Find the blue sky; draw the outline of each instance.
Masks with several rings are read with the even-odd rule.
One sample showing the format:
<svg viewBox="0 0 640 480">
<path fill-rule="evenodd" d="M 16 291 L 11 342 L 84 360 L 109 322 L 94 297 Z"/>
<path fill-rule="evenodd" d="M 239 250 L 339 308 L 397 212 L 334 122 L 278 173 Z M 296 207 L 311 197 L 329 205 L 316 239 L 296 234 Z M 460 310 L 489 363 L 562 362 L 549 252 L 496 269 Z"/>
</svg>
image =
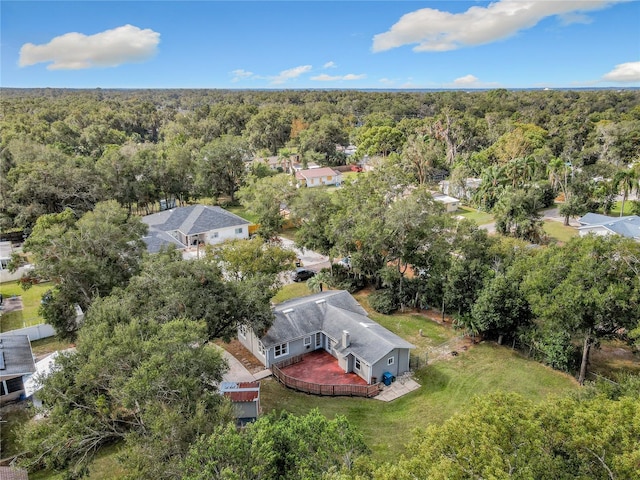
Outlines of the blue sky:
<svg viewBox="0 0 640 480">
<path fill-rule="evenodd" d="M 2 0 L 0 7 L 1 87 L 134 88 L 354 88 L 517 88 L 640 87 L 640 1 L 575 0 L 571 1 L 549 0 L 446 1 L 241 1 L 111 1 L 43 2 Z"/>
</svg>

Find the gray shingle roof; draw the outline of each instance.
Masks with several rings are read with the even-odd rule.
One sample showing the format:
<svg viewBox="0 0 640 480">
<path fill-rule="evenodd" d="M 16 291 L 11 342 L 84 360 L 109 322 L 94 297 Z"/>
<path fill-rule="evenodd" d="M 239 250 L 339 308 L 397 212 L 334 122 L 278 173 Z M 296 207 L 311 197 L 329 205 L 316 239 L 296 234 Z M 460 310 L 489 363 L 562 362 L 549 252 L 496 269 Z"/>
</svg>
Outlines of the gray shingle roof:
<svg viewBox="0 0 640 480">
<path fill-rule="evenodd" d="M 194 235 L 231 227 L 237 227 L 250 224 L 250 222 L 217 206 L 194 205 L 176 208 L 145 216 L 142 221 L 149 226 L 149 234 L 143 238 L 149 252 L 158 252 L 162 246 L 172 244 L 179 248 L 187 247 L 166 232 L 179 231 L 186 235 Z"/>
<path fill-rule="evenodd" d="M 619 235 L 629 238 L 636 239 L 640 239 L 640 217 L 634 215 L 619 217 L 611 217 L 603 215 L 591 213 L 588 213 L 579 219 L 579 223 L 583 226 L 579 229 L 584 229 L 596 226 L 601 226 Z"/>
<path fill-rule="evenodd" d="M 29 338 L 27 335 L 3 335 L 0 338 L 0 355 L 4 358 L 0 360 L 0 368 L 4 362 L 4 368 L 0 369 L 0 376 L 5 377 L 26 375 L 32 373 L 36 370 Z"/>
<path fill-rule="evenodd" d="M 413 345 L 383 327 L 368 317 L 367 313 L 347 291 L 329 291 L 321 293 L 290 300 L 276 306 L 274 310 L 275 318 L 272 326 L 261 340 L 266 348 L 321 331 L 338 342 L 337 349 L 344 355 L 353 354 L 370 364 L 375 363 L 395 348 L 415 348 Z M 350 335 L 350 345 L 345 348 L 341 345 L 342 333 L 345 329 Z"/>
</svg>

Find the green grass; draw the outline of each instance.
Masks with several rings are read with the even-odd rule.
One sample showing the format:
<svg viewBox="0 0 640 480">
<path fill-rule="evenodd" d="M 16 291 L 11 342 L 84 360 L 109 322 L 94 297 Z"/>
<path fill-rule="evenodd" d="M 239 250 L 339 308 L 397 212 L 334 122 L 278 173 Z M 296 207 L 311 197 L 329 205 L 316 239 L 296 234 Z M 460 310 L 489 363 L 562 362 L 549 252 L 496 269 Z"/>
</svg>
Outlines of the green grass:
<svg viewBox="0 0 640 480">
<path fill-rule="evenodd" d="M 620 216 L 622 202 L 620 201 L 614 203 L 614 205 L 609 215 L 613 217 L 617 217 Z M 624 214 L 622 215 L 631 215 L 634 213 L 632 212 L 633 204 L 628 200 L 626 202 L 625 200 L 624 210 Z"/>
<path fill-rule="evenodd" d="M 89 466 L 89 474 L 86 478 L 89 480 L 107 480 L 120 478 L 124 478 L 129 472 L 118 462 L 117 458 L 121 445 L 117 444 L 101 448 Z M 66 478 L 65 472 L 40 471 L 29 475 L 30 480 L 62 480 Z"/>
<path fill-rule="evenodd" d="M 43 357 L 52 353 L 56 351 L 65 350 L 69 348 L 73 347 L 73 345 L 67 341 L 61 340 L 54 336 L 34 341 L 31 342 L 32 352 L 37 357 Z"/>
<path fill-rule="evenodd" d="M 568 242 L 572 238 L 578 235 L 578 230 L 575 228 L 570 226 L 566 226 L 562 223 L 557 221 L 549 220 L 545 220 L 543 226 L 544 231 L 552 238 L 560 242 Z"/>
<path fill-rule="evenodd" d="M 450 360 L 436 362 L 417 371 L 415 377 L 422 388 L 388 403 L 376 400 L 342 397 L 317 397 L 287 389 L 272 379 L 261 381 L 261 405 L 265 412 L 286 410 L 298 415 L 304 414 L 314 407 L 331 419 L 338 414 L 345 415 L 353 425 L 362 431 L 366 442 L 371 447 L 376 460 L 391 461 L 405 451 L 404 446 L 410 439 L 410 432 L 416 427 L 423 428 L 431 424 L 439 424 L 457 412 L 462 412 L 473 396 L 499 391 L 510 391 L 519 393 L 531 400 L 540 401 L 551 395 L 557 395 L 577 388 L 577 384 L 573 378 L 520 356 L 509 348 L 486 343 L 478 345 Z"/>
<path fill-rule="evenodd" d="M 462 206 L 453 214 L 462 216 L 470 220 L 474 221 L 479 225 L 483 225 L 491 223 L 494 221 L 493 215 L 488 212 L 480 211 L 466 206 Z"/>
<path fill-rule="evenodd" d="M 14 295 L 22 297 L 23 306 L 23 310 L 6 313 L 3 312 L 0 318 L 0 332 L 4 332 L 29 326 L 43 323 L 43 318 L 38 314 L 42 296 L 51 287 L 51 283 L 44 283 L 36 285 L 27 290 L 23 290 L 17 281 L 13 281 L 0 284 L 0 291 L 5 299 Z"/>
<path fill-rule="evenodd" d="M 253 223 L 258 223 L 258 216 L 254 214 L 249 212 L 242 206 L 229 206 L 224 208 L 226 210 L 236 215 L 237 215 L 246 220 Z"/>
<path fill-rule="evenodd" d="M 273 298 L 273 303 L 281 303 L 287 300 L 311 294 L 312 293 L 308 288 L 305 282 L 301 282 L 297 283 L 293 283 L 283 286 L 277 294 Z"/>
</svg>

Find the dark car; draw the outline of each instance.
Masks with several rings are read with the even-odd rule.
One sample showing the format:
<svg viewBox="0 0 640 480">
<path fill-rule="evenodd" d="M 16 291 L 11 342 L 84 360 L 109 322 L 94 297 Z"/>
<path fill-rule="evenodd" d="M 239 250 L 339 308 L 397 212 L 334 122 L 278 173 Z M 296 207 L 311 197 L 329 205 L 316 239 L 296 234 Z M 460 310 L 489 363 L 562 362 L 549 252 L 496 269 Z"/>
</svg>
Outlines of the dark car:
<svg viewBox="0 0 640 480">
<path fill-rule="evenodd" d="M 295 272 L 294 272 L 292 276 L 292 280 L 295 282 L 300 282 L 305 281 L 314 276 L 315 276 L 316 272 L 303 268 L 297 268 Z"/>
</svg>

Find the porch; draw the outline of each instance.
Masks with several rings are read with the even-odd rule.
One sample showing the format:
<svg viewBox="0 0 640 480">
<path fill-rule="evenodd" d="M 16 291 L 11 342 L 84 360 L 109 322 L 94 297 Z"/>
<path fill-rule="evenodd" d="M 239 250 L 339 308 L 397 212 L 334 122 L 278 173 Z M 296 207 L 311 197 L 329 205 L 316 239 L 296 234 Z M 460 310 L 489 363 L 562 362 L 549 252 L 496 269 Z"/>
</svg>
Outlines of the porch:
<svg viewBox="0 0 640 480">
<path fill-rule="evenodd" d="M 307 393 L 329 396 L 350 396 L 373 397 L 380 392 L 380 384 L 368 385 L 366 381 L 354 373 L 345 373 L 334 357 L 321 349 L 308 354 L 296 356 L 272 366 L 273 376 L 286 386 L 293 389 Z"/>
</svg>

